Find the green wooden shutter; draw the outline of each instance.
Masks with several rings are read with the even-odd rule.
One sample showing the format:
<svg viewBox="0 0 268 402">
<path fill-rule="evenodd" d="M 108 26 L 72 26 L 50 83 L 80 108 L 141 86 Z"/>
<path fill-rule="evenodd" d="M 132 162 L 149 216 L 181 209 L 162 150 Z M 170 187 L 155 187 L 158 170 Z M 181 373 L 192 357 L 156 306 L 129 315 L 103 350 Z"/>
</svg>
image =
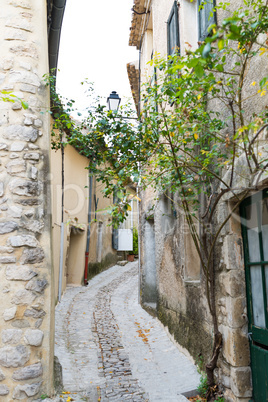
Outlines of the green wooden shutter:
<svg viewBox="0 0 268 402">
<path fill-rule="evenodd" d="M 250 348 L 251 352 L 251 361 L 253 392 L 253 402 L 260 402 L 268 401 L 268 189 L 265 189 L 244 200 L 240 207 L 244 252 L 246 281 L 247 297 L 247 309 L 249 321 L 248 324 Z"/>
</svg>

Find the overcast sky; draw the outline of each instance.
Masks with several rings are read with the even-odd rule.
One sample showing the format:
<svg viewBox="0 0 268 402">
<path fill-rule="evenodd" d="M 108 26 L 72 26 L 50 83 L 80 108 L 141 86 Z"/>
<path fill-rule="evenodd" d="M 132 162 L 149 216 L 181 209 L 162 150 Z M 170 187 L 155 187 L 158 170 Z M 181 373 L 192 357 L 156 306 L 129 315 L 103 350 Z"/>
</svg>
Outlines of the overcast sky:
<svg viewBox="0 0 268 402">
<path fill-rule="evenodd" d="M 86 87 L 79 85 L 86 77 L 90 82 L 94 82 L 95 93 L 105 98 L 105 102 L 111 91 L 116 90 L 121 98 L 126 97 L 131 98 L 131 92 L 126 67 L 127 63 L 138 59 L 138 52 L 135 48 L 128 45 L 132 12 L 133 0 L 67 0 L 62 29 L 58 64 L 57 83 L 58 91 L 65 97 L 76 100 L 76 104 L 81 110 L 87 106 L 88 100 L 84 92 Z"/>
</svg>

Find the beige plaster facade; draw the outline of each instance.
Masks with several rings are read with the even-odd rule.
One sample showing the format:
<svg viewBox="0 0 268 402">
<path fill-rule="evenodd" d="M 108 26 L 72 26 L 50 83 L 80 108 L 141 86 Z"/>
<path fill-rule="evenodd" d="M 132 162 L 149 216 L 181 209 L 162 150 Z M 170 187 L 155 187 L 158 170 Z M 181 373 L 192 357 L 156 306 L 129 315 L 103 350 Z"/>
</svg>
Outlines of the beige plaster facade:
<svg viewBox="0 0 268 402">
<path fill-rule="evenodd" d="M 48 73 L 47 8 L 46 1 L 10 0 L 2 0 L 0 18 L 0 89 L 10 91 L 28 103 L 28 110 L 23 110 L 20 101 L 13 103 L 0 101 L 0 152 L 1 156 L 0 179 L 0 335 L 0 401 L 5 402 L 20 400 L 27 401 L 35 399 L 42 394 L 49 394 L 53 391 L 54 297 L 54 286 L 51 250 L 51 218 L 50 189 L 48 185 L 50 160 L 50 118 L 47 112 L 49 108 L 49 90 L 43 83 L 43 74 Z"/>
<path fill-rule="evenodd" d="M 77 151 L 74 147 L 67 145 L 64 149 L 64 215 L 63 266 L 62 285 L 61 292 L 62 294 L 68 284 L 77 285 L 84 284 L 85 268 L 85 254 L 86 250 L 88 222 L 90 221 L 90 230 L 89 253 L 88 261 L 89 265 L 88 272 L 88 278 L 111 265 L 117 261 L 117 252 L 112 246 L 112 228 L 109 224 L 109 216 L 107 210 L 112 203 L 112 199 L 104 198 L 101 191 L 102 187 L 93 176 L 92 181 L 91 198 L 90 195 L 89 160 Z M 52 151 L 51 157 L 52 195 L 53 204 L 52 219 L 53 257 L 55 272 L 55 300 L 57 300 L 59 295 L 59 275 L 61 242 L 62 196 L 62 155 L 61 150 Z M 89 208 L 89 201 L 91 203 L 90 214 L 88 218 Z"/>
<path fill-rule="evenodd" d="M 182 346 L 186 348 L 195 360 L 201 353 L 206 361 L 211 357 L 212 349 L 213 328 L 205 294 L 205 279 L 201 272 L 199 259 L 191 238 L 187 224 L 180 209 L 176 207 L 177 217 L 172 213 L 167 196 L 155 193 L 150 187 L 141 193 L 140 226 L 141 246 L 141 294 L 142 304 L 159 317 Z M 247 335 L 248 331 L 247 304 L 245 285 L 245 267 L 239 211 L 229 222 L 222 233 L 216 255 L 218 267 L 216 277 L 217 300 L 220 329 L 223 335 L 223 346 L 216 372 L 217 379 L 223 390 L 227 401 L 247 402 L 252 396 L 252 388 L 249 343 Z M 153 72 L 153 67 L 148 64 L 155 52 L 163 56 L 167 55 L 167 23 L 174 1 L 172 0 L 134 0 L 134 9 L 141 14 L 133 13 L 129 44 L 140 50 L 140 61 L 129 63 L 127 67 L 134 100 L 138 111 L 142 111 L 141 96 L 142 84 Z M 194 50 L 198 46 L 198 10 L 197 1 L 182 0 L 178 2 L 180 50 L 183 55 L 190 44 Z M 266 60 L 260 60 L 257 66 L 253 64 L 246 78 L 250 84 L 256 78 L 256 71 L 267 71 Z M 226 216 L 232 201 L 226 199 L 218 206 L 217 217 L 219 223 Z M 236 172 L 236 184 L 241 185 L 242 175 L 246 187 L 247 183 L 245 171 L 241 175 L 241 170 L 246 164 L 239 160 Z M 254 104 L 255 111 L 260 111 L 265 107 L 267 99 L 258 98 Z M 234 10 L 241 6 L 241 0 L 231 2 L 230 9 Z M 267 187 L 267 179 L 260 183 L 259 188 Z M 217 16 L 219 22 L 225 15 L 221 11 Z M 252 109 L 252 102 L 249 101 L 247 107 Z M 157 195 L 158 200 L 154 207 L 154 199 Z M 217 109 L 217 103 L 210 106 Z M 226 114 L 225 110 L 220 109 L 221 113 Z"/>
</svg>

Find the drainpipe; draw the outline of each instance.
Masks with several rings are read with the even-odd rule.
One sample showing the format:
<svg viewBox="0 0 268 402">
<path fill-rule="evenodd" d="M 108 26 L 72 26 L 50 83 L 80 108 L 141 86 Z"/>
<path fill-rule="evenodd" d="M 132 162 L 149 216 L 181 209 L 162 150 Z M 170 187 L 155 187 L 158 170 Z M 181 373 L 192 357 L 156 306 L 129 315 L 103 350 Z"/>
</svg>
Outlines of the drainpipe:
<svg viewBox="0 0 268 402">
<path fill-rule="evenodd" d="M 136 188 L 137 202 L 138 226 L 138 303 L 141 304 L 141 258 L 140 251 L 141 253 L 140 240 L 140 211 L 139 192 L 139 187 L 140 183 L 139 182 Z"/>
<path fill-rule="evenodd" d="M 84 280 L 84 285 L 86 286 L 88 283 L 88 268 L 89 250 L 90 240 L 90 236 L 91 224 L 90 226 L 91 220 L 91 212 L 92 196 L 93 178 L 90 174 L 89 181 L 89 197 L 88 212 L 88 216 L 87 235 L 87 239 L 85 255 L 85 261 Z"/>
<path fill-rule="evenodd" d="M 52 5 L 51 15 L 47 16 L 49 21 L 48 22 L 48 26 L 49 30 L 48 34 L 49 60 L 49 68 L 50 72 L 56 76 L 60 38 L 63 17 L 66 4 L 66 0 L 53 0 Z M 62 207 L 61 222 L 60 245 L 60 259 L 59 276 L 58 299 L 59 303 L 61 300 L 62 283 L 63 265 L 64 237 L 64 147 L 61 143 L 62 165 Z M 47 9 L 49 14 L 50 8 L 48 3 Z"/>
<path fill-rule="evenodd" d="M 65 8 L 66 4 L 66 0 L 53 0 L 53 4 L 51 14 L 51 18 L 50 16 L 51 21 L 49 29 L 49 37 L 48 41 L 49 47 L 49 66 L 50 72 L 52 69 L 52 74 L 56 76 L 57 65 L 58 61 L 58 57 L 60 38 L 62 23 Z"/>
<path fill-rule="evenodd" d="M 141 260 L 140 249 L 141 251 L 140 243 L 141 239 L 140 238 L 140 208 L 139 195 L 140 177 L 138 183 L 136 190 L 137 200 L 138 225 L 138 303 L 141 304 Z M 140 122 L 141 122 L 140 118 L 141 114 L 141 49 L 143 37 L 143 33 L 141 36 L 139 50 L 139 83 L 138 112 L 138 117 Z M 141 168 L 139 163 L 139 172 L 141 175 Z"/>
<path fill-rule="evenodd" d="M 62 142 L 61 144 L 62 165 L 62 204 L 61 219 L 61 223 L 60 244 L 60 258 L 59 277 L 58 298 L 59 303 L 61 300 L 62 285 L 63 265 L 64 244 L 64 146 Z"/>
</svg>

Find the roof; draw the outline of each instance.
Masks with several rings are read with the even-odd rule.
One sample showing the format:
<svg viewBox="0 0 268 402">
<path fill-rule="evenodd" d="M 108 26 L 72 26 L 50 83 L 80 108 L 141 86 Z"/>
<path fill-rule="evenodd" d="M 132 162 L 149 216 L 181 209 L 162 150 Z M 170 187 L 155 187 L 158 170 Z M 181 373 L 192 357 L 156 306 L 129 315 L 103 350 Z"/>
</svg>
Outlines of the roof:
<svg viewBox="0 0 268 402">
<path fill-rule="evenodd" d="M 132 93 L 132 97 L 133 97 L 137 113 L 138 116 L 139 114 L 139 70 L 138 61 L 136 61 L 127 64 L 127 68 L 128 76 L 131 88 Z"/>
<path fill-rule="evenodd" d="M 136 46 L 137 49 L 140 49 L 142 34 L 143 29 L 147 14 L 146 9 L 148 10 L 149 6 L 151 2 L 150 0 L 134 0 L 133 9 L 132 20 L 130 29 L 129 46 Z"/>
</svg>

